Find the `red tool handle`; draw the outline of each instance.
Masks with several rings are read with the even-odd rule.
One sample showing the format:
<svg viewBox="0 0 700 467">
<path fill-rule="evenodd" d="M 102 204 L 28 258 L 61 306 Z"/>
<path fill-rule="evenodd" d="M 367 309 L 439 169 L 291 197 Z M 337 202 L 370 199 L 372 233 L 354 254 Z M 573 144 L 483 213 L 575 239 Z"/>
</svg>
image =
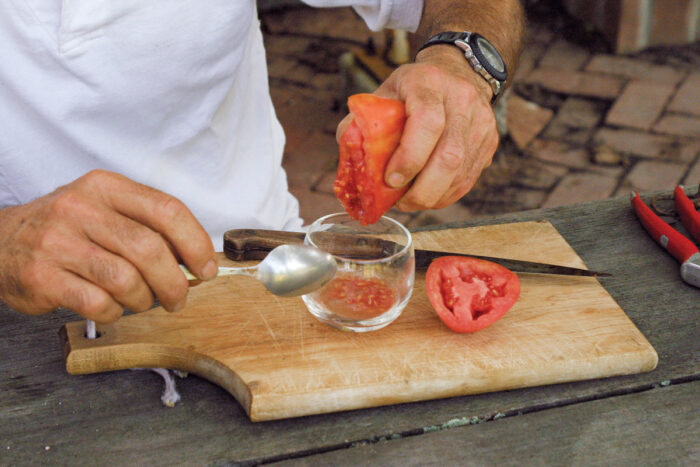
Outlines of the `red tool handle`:
<svg viewBox="0 0 700 467">
<path fill-rule="evenodd" d="M 658 242 L 663 247 L 673 256 L 682 263 L 686 261 L 689 257 L 698 252 L 698 248 L 690 240 L 674 229 L 659 217 L 643 202 L 638 193 L 634 192 L 631 203 L 641 223 L 654 240 Z"/>
<path fill-rule="evenodd" d="M 700 242 L 700 213 L 695 208 L 694 204 L 685 194 L 683 186 L 679 185 L 674 189 L 674 199 L 676 208 L 683 223 L 691 235 L 696 241 Z"/>
</svg>

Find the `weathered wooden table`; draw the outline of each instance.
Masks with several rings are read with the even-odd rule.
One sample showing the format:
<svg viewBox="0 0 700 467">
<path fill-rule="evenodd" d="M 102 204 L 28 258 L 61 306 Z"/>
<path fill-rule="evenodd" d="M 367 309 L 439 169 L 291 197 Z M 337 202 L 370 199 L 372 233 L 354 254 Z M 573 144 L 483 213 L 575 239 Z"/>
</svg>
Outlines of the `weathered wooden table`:
<svg viewBox="0 0 700 467">
<path fill-rule="evenodd" d="M 545 219 L 552 223 L 592 269 L 614 273 L 612 277 L 599 280 L 659 353 L 658 369 L 649 373 L 392 406 L 254 424 L 230 395 L 210 382 L 193 376 L 177 382 L 186 400 L 169 409 L 158 402 L 162 386 L 160 378 L 152 372 L 126 371 L 72 377 L 66 373 L 57 332 L 64 323 L 77 319 L 73 313 L 56 313 L 41 317 L 24 316 L 0 305 L 0 465 L 199 465 L 280 463 L 286 465 L 696 465 L 700 462 L 700 291 L 680 281 L 679 265 L 647 236 L 634 216 L 627 198 L 494 217 L 485 221 L 453 224 L 449 227 Z"/>
</svg>

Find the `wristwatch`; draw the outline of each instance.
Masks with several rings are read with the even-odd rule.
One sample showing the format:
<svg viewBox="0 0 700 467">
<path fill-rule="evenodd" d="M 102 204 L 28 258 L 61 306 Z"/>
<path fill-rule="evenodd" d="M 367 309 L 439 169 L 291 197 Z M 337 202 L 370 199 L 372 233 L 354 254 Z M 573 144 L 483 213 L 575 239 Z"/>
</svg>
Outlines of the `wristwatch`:
<svg viewBox="0 0 700 467">
<path fill-rule="evenodd" d="M 492 88 L 493 96 L 491 103 L 495 102 L 499 94 L 505 85 L 507 77 L 507 67 L 494 45 L 483 36 L 479 34 L 466 31 L 462 32 L 455 32 L 449 31 L 437 34 L 428 39 L 418 52 L 430 46 L 441 44 L 449 44 L 457 47 L 464 52 L 465 57 L 472 68 L 486 80 Z"/>
</svg>

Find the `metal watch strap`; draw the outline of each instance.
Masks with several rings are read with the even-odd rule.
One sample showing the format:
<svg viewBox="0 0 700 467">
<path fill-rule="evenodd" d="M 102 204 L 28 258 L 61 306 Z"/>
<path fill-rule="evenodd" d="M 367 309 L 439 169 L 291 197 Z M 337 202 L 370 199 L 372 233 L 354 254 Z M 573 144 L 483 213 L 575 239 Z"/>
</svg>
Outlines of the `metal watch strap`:
<svg viewBox="0 0 700 467">
<path fill-rule="evenodd" d="M 455 46 L 463 51 L 465 58 L 473 69 L 486 80 L 492 89 L 493 95 L 491 101 L 492 105 L 496 100 L 500 93 L 503 83 L 498 80 L 485 69 L 475 55 L 469 43 L 469 39 L 472 33 L 467 31 L 463 32 L 456 32 L 448 31 L 439 33 L 428 39 L 425 43 L 418 51 L 419 52 L 428 47 L 440 44 L 447 44 Z"/>
</svg>

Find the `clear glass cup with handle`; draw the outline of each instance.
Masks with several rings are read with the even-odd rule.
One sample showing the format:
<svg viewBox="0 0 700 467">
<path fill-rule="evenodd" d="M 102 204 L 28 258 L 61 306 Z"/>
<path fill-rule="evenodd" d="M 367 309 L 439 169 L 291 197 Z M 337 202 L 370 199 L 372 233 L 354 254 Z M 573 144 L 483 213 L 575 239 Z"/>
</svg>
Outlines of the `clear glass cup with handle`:
<svg viewBox="0 0 700 467">
<path fill-rule="evenodd" d="M 309 226 L 304 242 L 332 254 L 337 262 L 336 276 L 323 287 L 302 297 L 310 313 L 322 322 L 338 329 L 357 332 L 365 332 L 381 329 L 399 317 L 410 299 L 413 289 L 415 273 L 414 249 L 411 234 L 400 222 L 385 216 L 374 224 L 362 225 L 344 213 L 334 213 L 318 219 Z"/>
</svg>

